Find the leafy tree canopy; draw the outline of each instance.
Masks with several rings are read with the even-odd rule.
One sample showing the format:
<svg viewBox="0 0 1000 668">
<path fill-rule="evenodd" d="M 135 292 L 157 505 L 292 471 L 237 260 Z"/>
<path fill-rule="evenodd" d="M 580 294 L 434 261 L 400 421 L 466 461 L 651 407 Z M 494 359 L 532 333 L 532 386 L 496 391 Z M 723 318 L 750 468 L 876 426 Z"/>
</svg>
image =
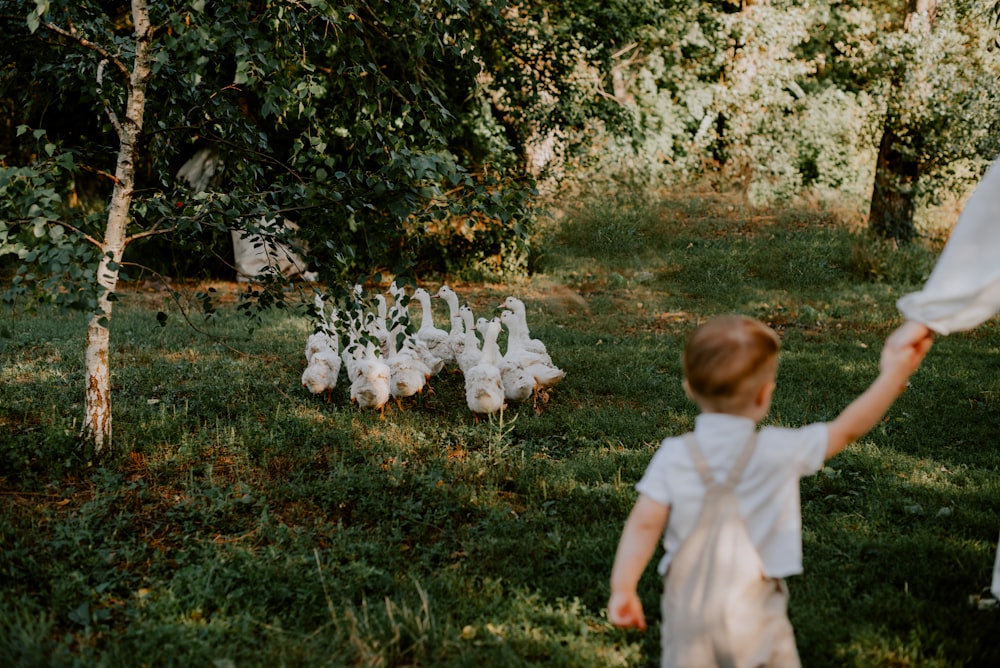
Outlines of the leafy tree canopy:
<svg viewBox="0 0 1000 668">
<path fill-rule="evenodd" d="M 130 240 L 166 235 L 193 251 L 211 234 L 235 228 L 255 231 L 261 219 L 286 218 L 296 221 L 325 278 L 387 270 L 406 273 L 421 255 L 420 226 L 452 214 L 478 212 L 497 240 L 524 244 L 532 183 L 498 158 L 509 148 L 497 131 L 480 151 L 462 123 L 481 100 L 477 79 L 483 67 L 478 41 L 502 22 L 503 3 L 459 0 L 371 3 L 174 0 L 149 7 L 155 31 L 152 74 L 146 100 L 144 136 L 131 212 Z M 35 277 L 29 265 L 52 277 L 43 287 L 65 305 L 93 306 L 91 240 L 99 238 L 118 145 L 113 120 L 124 104 L 134 44 L 128 3 L 92 0 L 37 0 L 26 15 L 24 2 L 0 0 L 8 57 L 0 77 L 0 103 L 11 112 L 0 136 L 1 251 L 16 252 L 25 263 L 7 298 L 26 290 Z M 194 193 L 175 174 L 184 161 L 203 146 L 217 151 L 225 168 L 205 192 Z"/>
</svg>

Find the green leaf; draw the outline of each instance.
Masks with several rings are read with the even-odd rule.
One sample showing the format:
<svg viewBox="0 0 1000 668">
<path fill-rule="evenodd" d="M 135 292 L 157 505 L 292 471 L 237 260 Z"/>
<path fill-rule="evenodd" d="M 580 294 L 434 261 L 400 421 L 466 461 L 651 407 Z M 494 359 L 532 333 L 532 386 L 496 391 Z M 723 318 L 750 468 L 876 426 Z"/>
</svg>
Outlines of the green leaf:
<svg viewBox="0 0 1000 668">
<path fill-rule="evenodd" d="M 57 160 L 57 164 L 62 168 L 68 171 L 72 171 L 74 167 L 74 160 L 72 152 L 64 152 L 59 156 Z"/>
</svg>

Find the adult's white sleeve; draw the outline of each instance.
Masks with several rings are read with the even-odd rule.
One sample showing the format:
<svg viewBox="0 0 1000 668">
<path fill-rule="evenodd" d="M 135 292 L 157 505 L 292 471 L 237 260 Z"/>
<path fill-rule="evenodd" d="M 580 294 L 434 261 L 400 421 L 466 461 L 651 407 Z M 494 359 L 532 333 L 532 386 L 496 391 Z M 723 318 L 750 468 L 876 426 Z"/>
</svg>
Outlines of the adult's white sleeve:
<svg viewBox="0 0 1000 668">
<path fill-rule="evenodd" d="M 941 335 L 972 329 L 984 322 L 1000 311 L 1000 159 L 989 169 L 964 208 L 928 280 L 921 291 L 909 294 L 898 300 L 897 307 L 907 319 L 920 322 Z"/>
</svg>

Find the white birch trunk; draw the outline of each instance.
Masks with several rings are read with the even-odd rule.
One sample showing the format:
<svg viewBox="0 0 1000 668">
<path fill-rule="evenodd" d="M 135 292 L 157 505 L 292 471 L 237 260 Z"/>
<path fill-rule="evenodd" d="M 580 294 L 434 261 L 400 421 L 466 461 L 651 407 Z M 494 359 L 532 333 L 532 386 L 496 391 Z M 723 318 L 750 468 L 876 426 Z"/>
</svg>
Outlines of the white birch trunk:
<svg viewBox="0 0 1000 668">
<path fill-rule="evenodd" d="M 132 0 L 132 12 L 135 29 L 135 56 L 129 85 L 125 116 L 121 123 L 109 112 L 119 134 L 120 144 L 115 174 L 116 182 L 112 196 L 96 279 L 98 283 L 98 309 L 88 325 L 85 357 L 86 377 L 85 416 L 82 435 L 94 445 L 95 454 L 111 445 L 112 427 L 110 366 L 109 362 L 110 344 L 109 324 L 112 312 L 111 295 L 116 291 L 120 271 L 119 267 L 126 244 L 130 205 L 133 194 L 136 155 L 143 124 L 146 86 L 150 73 L 152 34 L 146 0 Z"/>
</svg>

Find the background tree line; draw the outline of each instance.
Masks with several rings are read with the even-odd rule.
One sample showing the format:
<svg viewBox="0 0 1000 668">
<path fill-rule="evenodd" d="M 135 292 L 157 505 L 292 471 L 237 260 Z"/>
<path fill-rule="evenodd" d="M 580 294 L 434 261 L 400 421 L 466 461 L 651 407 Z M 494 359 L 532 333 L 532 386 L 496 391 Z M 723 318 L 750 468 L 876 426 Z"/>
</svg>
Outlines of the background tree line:
<svg viewBox="0 0 1000 668">
<path fill-rule="evenodd" d="M 997 68 L 991 49 L 996 8 L 973 0 L 889 2 L 708 1 L 694 4 L 639 0 L 583 1 L 432 0 L 347 3 L 336 0 L 174 0 L 147 6 L 145 0 L 0 0 L 5 39 L 0 51 L 0 266 L 8 276 L 6 302 L 27 294 L 93 312 L 87 349 L 106 360 L 108 324 L 119 280 L 162 265 L 166 246 L 184 273 L 221 270 L 231 229 L 289 242 L 274 220 L 291 220 L 319 276 L 331 283 L 381 274 L 416 275 L 430 270 L 498 278 L 528 270 L 541 195 L 616 187 L 626 182 L 645 188 L 674 187 L 707 178 L 742 191 L 751 205 L 809 193 L 869 200 L 873 230 L 904 242 L 916 236 L 916 211 L 951 187 L 974 182 L 997 153 Z M 220 170 L 201 192 L 193 192 L 176 171 L 197 151 L 208 147 L 219 157 Z M 247 313 L 285 300 L 276 274 L 247 290 Z M 102 383 L 89 382 L 88 403 L 102 403 Z"/>
<path fill-rule="evenodd" d="M 188 0 L 151 7 L 155 52 L 137 170 L 136 222 L 185 246 L 183 258 L 205 246 L 206 236 L 249 224 L 265 213 L 294 219 L 327 277 L 379 267 L 395 273 L 414 267 L 499 273 L 523 270 L 528 264 L 535 178 L 551 193 L 554 187 L 631 178 L 657 186 L 677 185 L 707 175 L 742 189 L 753 203 L 809 192 L 871 200 L 874 228 L 903 241 L 914 236 L 914 211 L 963 180 L 973 182 L 996 153 L 997 75 L 988 5 L 970 0 L 875 2 L 528 2 L 454 1 L 351 3 Z M 116 144 L 105 110 L 124 104 L 124 71 L 110 64 L 109 54 L 125 62 L 133 27 L 129 2 L 2 1 L 0 7 L 7 34 L 0 100 L 6 111 L 0 137 L 4 169 L 31 167 L 53 185 L 48 201 L 36 202 L 51 222 L 96 215 L 99 221 L 108 199 Z M 196 149 L 207 145 L 220 153 L 225 166 L 208 193 L 193 202 L 175 172 Z M 12 224 L 26 217 L 16 187 L 3 189 L 4 217 Z"/>
</svg>

